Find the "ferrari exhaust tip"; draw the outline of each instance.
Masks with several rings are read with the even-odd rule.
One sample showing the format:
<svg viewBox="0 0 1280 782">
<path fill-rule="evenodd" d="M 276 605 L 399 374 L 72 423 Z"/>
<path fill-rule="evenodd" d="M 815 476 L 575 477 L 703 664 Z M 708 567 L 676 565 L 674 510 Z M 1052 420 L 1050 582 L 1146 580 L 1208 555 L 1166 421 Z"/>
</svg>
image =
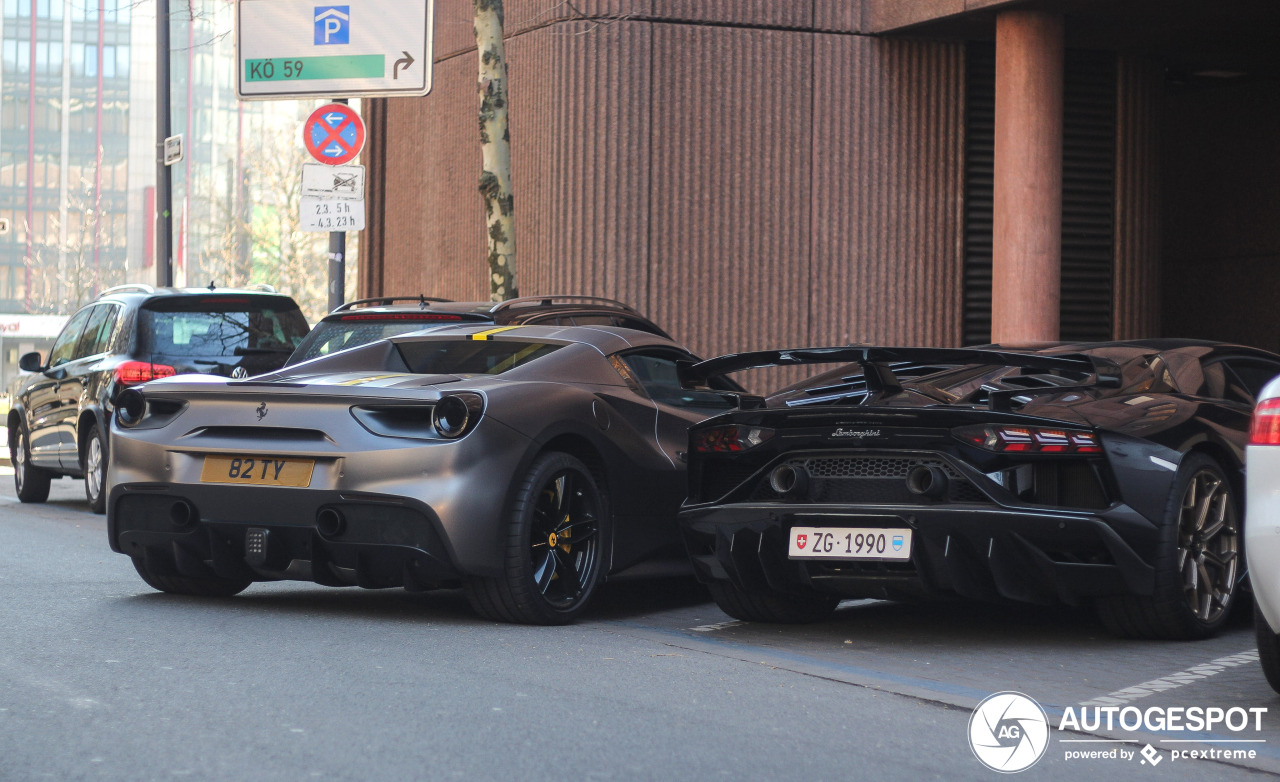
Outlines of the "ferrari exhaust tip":
<svg viewBox="0 0 1280 782">
<path fill-rule="evenodd" d="M 782 464 L 775 468 L 769 476 L 770 487 L 777 493 L 785 497 L 793 497 L 807 492 L 809 475 L 803 467 L 787 464 Z"/>
<path fill-rule="evenodd" d="M 336 509 L 330 508 L 324 508 L 317 513 L 316 520 L 316 526 L 321 535 L 328 537 L 335 537 L 341 534 L 345 528 L 345 519 L 342 513 Z"/>
<path fill-rule="evenodd" d="M 908 472 L 906 482 L 908 491 L 914 495 L 934 499 L 944 496 L 947 492 L 949 480 L 944 471 L 937 466 L 917 465 Z"/>
<path fill-rule="evenodd" d="M 176 527 L 181 528 L 186 527 L 193 523 L 198 517 L 196 510 L 192 504 L 184 500 L 180 500 L 173 503 L 169 510 L 169 515 L 171 523 Z"/>
</svg>

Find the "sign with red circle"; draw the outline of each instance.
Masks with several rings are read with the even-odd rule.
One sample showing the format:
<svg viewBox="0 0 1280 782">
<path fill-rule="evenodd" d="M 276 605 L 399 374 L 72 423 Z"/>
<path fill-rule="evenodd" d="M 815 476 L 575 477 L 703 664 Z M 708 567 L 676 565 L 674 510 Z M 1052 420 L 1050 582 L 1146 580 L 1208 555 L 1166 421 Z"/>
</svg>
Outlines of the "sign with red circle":
<svg viewBox="0 0 1280 782">
<path fill-rule="evenodd" d="M 304 124 L 303 139 L 308 152 L 319 162 L 331 165 L 343 165 L 356 158 L 363 148 L 366 138 L 365 126 L 359 114 L 344 104 L 332 103 L 319 108 L 310 115 Z"/>
</svg>

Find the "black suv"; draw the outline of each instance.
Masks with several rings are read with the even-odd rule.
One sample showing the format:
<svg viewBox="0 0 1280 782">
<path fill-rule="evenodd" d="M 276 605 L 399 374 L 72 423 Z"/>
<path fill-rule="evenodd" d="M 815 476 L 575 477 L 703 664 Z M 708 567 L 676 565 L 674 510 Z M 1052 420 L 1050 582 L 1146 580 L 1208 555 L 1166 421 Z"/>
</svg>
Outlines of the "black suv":
<svg viewBox="0 0 1280 782">
<path fill-rule="evenodd" d="M 52 477 L 84 477 L 87 498 L 93 512 L 103 513 L 109 425 L 113 399 L 121 388 L 176 374 L 197 373 L 246 377 L 279 369 L 307 334 L 307 322 L 294 300 L 269 289 L 156 289 L 146 285 L 123 285 L 108 290 L 74 314 L 57 338 L 45 363 L 39 353 L 24 354 L 18 366 L 30 374 L 16 382 L 7 419 L 9 446 L 18 497 L 23 502 L 45 502 Z"/>
<path fill-rule="evenodd" d="M 550 296 L 517 298 L 497 303 L 460 302 L 419 296 L 367 298 L 344 304 L 322 319 L 286 362 L 290 365 L 342 350 L 409 332 L 453 324 L 491 323 L 497 326 L 532 325 L 599 325 L 631 328 L 671 339 L 668 334 L 629 305 L 611 299 L 585 296 Z"/>
</svg>

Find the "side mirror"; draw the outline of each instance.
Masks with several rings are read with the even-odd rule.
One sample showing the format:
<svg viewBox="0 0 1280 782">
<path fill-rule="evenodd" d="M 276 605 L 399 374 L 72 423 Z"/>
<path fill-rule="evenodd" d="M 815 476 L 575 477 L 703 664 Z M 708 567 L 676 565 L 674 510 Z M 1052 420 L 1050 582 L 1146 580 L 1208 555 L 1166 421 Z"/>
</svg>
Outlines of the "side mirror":
<svg viewBox="0 0 1280 782">
<path fill-rule="evenodd" d="M 18 363 L 20 370 L 28 372 L 41 372 L 44 368 L 43 361 L 40 352 L 30 352 L 21 356 Z"/>
</svg>

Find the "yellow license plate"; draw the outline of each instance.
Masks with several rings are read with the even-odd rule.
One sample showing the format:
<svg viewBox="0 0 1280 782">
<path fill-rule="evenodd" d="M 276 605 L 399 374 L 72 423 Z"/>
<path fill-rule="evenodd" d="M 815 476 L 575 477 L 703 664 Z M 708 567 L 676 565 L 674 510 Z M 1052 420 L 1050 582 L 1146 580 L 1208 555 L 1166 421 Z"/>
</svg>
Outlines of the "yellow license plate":
<svg viewBox="0 0 1280 782">
<path fill-rule="evenodd" d="M 314 460 L 287 459 L 262 456 L 210 456 L 205 457 L 201 478 L 203 482 L 266 486 L 308 487 L 310 483 L 314 466 Z"/>
</svg>

